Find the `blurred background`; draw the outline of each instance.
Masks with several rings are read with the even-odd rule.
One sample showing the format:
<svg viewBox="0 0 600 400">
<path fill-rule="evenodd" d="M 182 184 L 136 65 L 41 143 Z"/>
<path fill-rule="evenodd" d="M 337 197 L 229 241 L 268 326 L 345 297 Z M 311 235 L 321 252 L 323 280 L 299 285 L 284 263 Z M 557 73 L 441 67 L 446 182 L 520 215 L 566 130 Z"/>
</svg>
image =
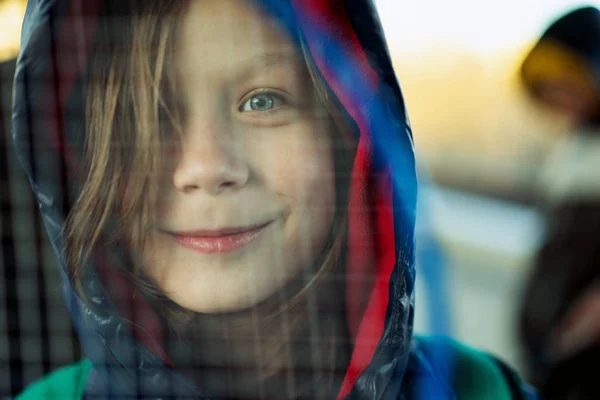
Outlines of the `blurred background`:
<svg viewBox="0 0 600 400">
<path fill-rule="evenodd" d="M 404 92 L 415 139 L 415 145 L 423 168 L 436 185 L 435 191 L 427 191 L 427 218 L 445 253 L 445 282 L 448 296 L 441 300 L 447 302 L 450 318 L 450 330 L 455 338 L 498 355 L 521 373 L 526 373 L 524 358 L 517 336 L 518 313 L 526 280 L 531 271 L 532 262 L 544 233 L 545 221 L 535 202 L 538 193 L 537 178 L 545 158 L 555 144 L 568 133 L 568 121 L 555 112 L 541 106 L 526 92 L 519 75 L 520 65 L 548 25 L 566 12 L 583 5 L 600 6 L 600 1 L 548 0 L 455 0 L 450 2 L 438 0 L 377 0 L 378 6 L 395 67 Z M 416 332 L 430 333 L 436 319 L 428 313 L 441 308 L 427 306 L 430 301 L 441 301 L 429 293 L 422 274 L 418 276 Z"/>
<path fill-rule="evenodd" d="M 435 333 L 435 319 L 447 318 L 449 332 L 457 339 L 495 354 L 522 372 L 524 367 L 516 335 L 516 315 L 523 286 L 544 229 L 544 222 L 533 200 L 536 195 L 535 179 L 542 160 L 553 144 L 565 134 L 566 122 L 555 114 L 540 107 L 529 98 L 518 78 L 518 66 L 546 26 L 559 15 L 583 3 L 567 0 L 377 0 L 395 66 L 404 91 L 423 173 L 436 185 L 423 196 L 430 226 L 444 253 L 444 287 L 447 292 L 439 308 L 431 305 L 440 300 L 419 274 L 416 325 L 417 333 Z M 26 3 L 22 0 L 0 0 L 0 233 L 2 241 L 0 258 L 0 395 L 10 394 L 47 372 L 80 357 L 79 347 L 73 338 L 71 324 L 63 305 L 53 253 L 43 232 L 27 182 L 12 152 L 10 130 L 12 74 L 19 45 L 20 26 Z M 432 315 L 430 310 L 447 312 L 446 316 Z M 600 6 L 600 0 L 586 3 Z"/>
</svg>

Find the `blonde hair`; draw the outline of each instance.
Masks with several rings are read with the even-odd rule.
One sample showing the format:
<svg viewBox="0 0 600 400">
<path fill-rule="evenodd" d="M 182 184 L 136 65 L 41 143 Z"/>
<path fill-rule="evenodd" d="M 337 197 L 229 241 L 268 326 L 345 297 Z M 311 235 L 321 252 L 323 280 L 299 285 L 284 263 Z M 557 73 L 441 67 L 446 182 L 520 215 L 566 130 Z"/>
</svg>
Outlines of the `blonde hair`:
<svg viewBox="0 0 600 400">
<path fill-rule="evenodd" d="M 152 223 L 157 184 L 154 180 L 158 170 L 158 150 L 164 140 L 161 126 L 167 123 L 176 140 L 181 133 L 181 107 L 176 101 L 177 81 L 173 64 L 178 22 L 189 0 L 136 1 L 137 8 L 122 14 L 117 10 L 107 10 L 101 24 L 98 39 L 88 73 L 86 120 L 85 170 L 87 174 L 78 198 L 69 214 L 66 225 L 68 258 L 71 276 L 81 296 L 86 296 L 82 289 L 82 267 L 97 246 L 114 244 L 127 238 L 127 245 L 136 252 L 143 248 L 148 224 Z M 318 98 L 329 114 L 338 140 L 334 145 L 338 205 L 331 239 L 308 280 L 300 285 L 276 307 L 263 310 L 259 313 L 261 329 L 273 331 L 265 337 L 296 336 L 308 325 L 307 296 L 317 294 L 319 285 L 331 277 L 338 265 L 345 239 L 345 212 L 354 146 L 347 119 L 314 66 L 304 45 L 301 50 Z M 169 325 L 179 332 L 187 329 L 199 315 L 181 309 L 169 301 L 167 296 L 145 278 L 138 263 L 131 262 L 122 271 L 160 310 Z M 264 353 L 267 360 L 258 361 L 264 380 L 291 367 L 281 354 L 286 350 L 281 345 Z M 339 355 L 334 352 L 340 341 L 335 339 L 341 332 L 338 326 L 325 324 L 327 338 L 322 341 L 325 369 L 331 369 Z M 226 320 L 231 327 L 243 330 L 251 318 L 237 315 Z M 121 17 L 130 18 L 124 23 Z"/>
</svg>

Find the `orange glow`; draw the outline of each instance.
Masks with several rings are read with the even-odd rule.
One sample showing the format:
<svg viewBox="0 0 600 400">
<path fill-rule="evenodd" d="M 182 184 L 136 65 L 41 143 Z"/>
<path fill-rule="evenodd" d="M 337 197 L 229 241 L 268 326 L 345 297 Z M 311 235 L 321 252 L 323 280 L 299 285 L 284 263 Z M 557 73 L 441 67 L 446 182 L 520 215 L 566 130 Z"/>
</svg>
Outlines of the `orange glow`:
<svg viewBox="0 0 600 400">
<path fill-rule="evenodd" d="M 2 0 L 0 4 L 0 61 L 6 60 L 17 56 L 19 50 L 21 29 L 23 17 L 24 16 L 27 2 L 22 0 Z"/>
</svg>

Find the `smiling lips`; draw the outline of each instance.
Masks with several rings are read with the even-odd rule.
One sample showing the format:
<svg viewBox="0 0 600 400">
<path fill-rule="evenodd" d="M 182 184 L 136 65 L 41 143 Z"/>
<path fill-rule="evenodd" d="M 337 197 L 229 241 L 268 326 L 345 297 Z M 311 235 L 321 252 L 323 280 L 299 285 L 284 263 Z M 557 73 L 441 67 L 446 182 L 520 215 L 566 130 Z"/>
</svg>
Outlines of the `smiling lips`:
<svg viewBox="0 0 600 400">
<path fill-rule="evenodd" d="M 176 242 L 182 246 L 201 253 L 222 253 L 231 252 L 248 244 L 258 238 L 264 230 L 271 222 L 251 227 L 241 228 L 234 228 L 211 231 L 193 231 L 168 233 L 174 238 Z"/>
</svg>

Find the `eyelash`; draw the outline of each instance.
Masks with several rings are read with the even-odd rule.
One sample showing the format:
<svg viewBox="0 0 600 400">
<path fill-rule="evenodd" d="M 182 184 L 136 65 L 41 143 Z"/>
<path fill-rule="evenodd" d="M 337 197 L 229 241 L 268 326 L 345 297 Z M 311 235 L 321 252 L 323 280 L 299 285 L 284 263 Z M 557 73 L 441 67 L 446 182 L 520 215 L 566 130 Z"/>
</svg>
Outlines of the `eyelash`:
<svg viewBox="0 0 600 400">
<path fill-rule="evenodd" d="M 272 112 L 288 104 L 284 96 L 272 90 L 267 89 L 263 89 L 254 92 L 245 97 L 238 108 L 239 112 L 254 112 L 267 113 Z M 257 110 L 244 110 L 245 106 L 254 98 L 262 95 L 271 97 L 275 100 L 275 104 L 272 109 L 267 110 L 263 111 Z"/>
</svg>

